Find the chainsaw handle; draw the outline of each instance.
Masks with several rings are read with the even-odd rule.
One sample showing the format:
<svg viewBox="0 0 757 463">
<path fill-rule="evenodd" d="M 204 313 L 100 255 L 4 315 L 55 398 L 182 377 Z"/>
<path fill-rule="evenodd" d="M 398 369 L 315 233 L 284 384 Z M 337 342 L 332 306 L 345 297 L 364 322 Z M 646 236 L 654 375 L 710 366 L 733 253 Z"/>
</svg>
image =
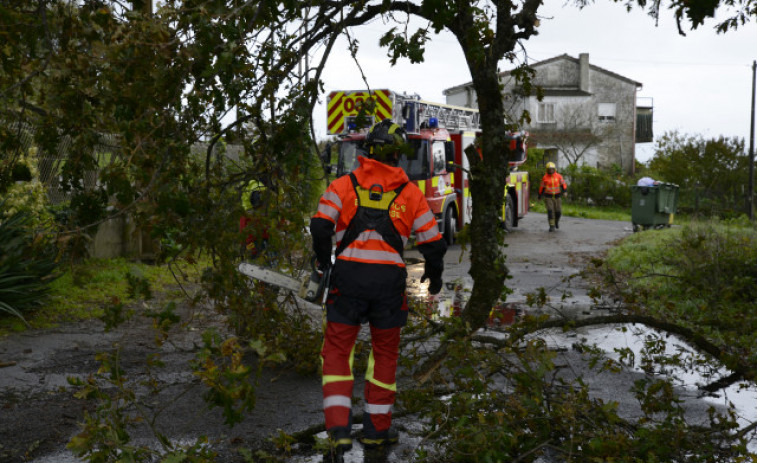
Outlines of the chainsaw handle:
<svg viewBox="0 0 757 463">
<path fill-rule="evenodd" d="M 325 309 L 329 291 L 330 286 L 330 282 L 331 272 L 333 267 L 331 266 L 324 270 L 324 274 L 321 281 L 322 287 L 318 289 L 322 292 L 322 308 Z"/>
</svg>

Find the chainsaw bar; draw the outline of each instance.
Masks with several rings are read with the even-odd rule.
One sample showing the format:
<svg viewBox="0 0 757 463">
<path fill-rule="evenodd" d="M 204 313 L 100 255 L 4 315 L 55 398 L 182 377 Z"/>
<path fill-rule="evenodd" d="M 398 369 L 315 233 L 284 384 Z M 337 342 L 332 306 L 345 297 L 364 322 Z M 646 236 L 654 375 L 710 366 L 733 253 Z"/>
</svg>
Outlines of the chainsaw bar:
<svg viewBox="0 0 757 463">
<path fill-rule="evenodd" d="M 321 310 L 321 306 L 312 302 L 306 300 L 298 295 L 302 286 L 301 282 L 294 278 L 269 269 L 252 264 L 246 263 L 241 263 L 238 267 L 239 272 L 253 279 L 273 285 L 292 292 L 299 305 L 316 310 Z"/>
<path fill-rule="evenodd" d="M 254 279 L 278 286 L 278 287 L 296 292 L 300 290 L 302 283 L 299 281 L 291 277 L 272 270 L 270 269 L 247 263 L 240 263 L 237 269 L 242 273 Z"/>
</svg>

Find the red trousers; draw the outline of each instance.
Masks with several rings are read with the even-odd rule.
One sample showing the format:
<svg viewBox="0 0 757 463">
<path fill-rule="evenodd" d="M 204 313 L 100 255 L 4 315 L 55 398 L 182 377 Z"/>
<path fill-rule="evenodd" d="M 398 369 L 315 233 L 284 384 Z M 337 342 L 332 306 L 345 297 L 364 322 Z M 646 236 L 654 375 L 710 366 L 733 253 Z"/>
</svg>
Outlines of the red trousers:
<svg viewBox="0 0 757 463">
<path fill-rule="evenodd" d="M 363 302 L 358 300 L 344 301 L 337 296 L 335 305 L 330 300 L 327 309 L 327 320 L 322 351 L 322 376 L 324 411 L 326 428 L 336 438 L 349 437 L 352 422 L 351 406 L 354 381 L 353 370 L 354 348 L 362 319 L 357 314 L 362 311 L 344 310 L 345 301 L 353 308 Z M 363 423 L 365 437 L 378 437 L 378 433 L 385 431 L 391 426 L 391 415 L 396 393 L 396 372 L 399 353 L 400 329 L 406 323 L 407 311 L 404 295 L 400 295 L 400 307 L 390 312 L 391 316 L 378 319 L 369 318 L 371 335 L 371 350 L 368 363 L 364 393 L 365 406 Z"/>
</svg>

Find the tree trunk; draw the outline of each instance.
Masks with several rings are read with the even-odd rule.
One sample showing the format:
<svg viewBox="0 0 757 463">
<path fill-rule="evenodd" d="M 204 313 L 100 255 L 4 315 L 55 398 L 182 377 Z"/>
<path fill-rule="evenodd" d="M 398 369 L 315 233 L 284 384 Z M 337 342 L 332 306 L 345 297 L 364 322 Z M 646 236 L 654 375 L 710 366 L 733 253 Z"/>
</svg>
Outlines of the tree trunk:
<svg viewBox="0 0 757 463">
<path fill-rule="evenodd" d="M 471 267 L 469 272 L 474 281 L 471 297 L 463 314 L 463 318 L 470 330 L 475 330 L 485 325 L 489 314 L 502 292 L 508 271 L 505 262 L 504 248 L 501 243 L 504 233 L 500 224 L 500 219 L 508 170 L 508 161 L 509 147 L 505 140 L 506 128 L 496 60 L 480 59 L 481 54 L 474 54 L 465 49 L 470 69 L 475 70 L 473 74 L 473 84 L 478 96 L 483 135 L 481 139 L 482 157 L 471 156 L 469 160 L 471 165 L 471 179 L 470 183 L 474 212 L 470 226 L 471 246 Z M 476 60 L 475 64 L 469 61 Z"/>
</svg>

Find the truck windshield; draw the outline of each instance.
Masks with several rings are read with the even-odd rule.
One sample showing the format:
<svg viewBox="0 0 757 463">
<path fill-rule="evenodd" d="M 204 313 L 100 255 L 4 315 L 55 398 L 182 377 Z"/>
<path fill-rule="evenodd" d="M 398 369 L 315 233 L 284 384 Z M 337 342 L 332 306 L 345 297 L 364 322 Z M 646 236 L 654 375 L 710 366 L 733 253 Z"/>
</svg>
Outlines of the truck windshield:
<svg viewBox="0 0 757 463">
<path fill-rule="evenodd" d="M 368 154 L 361 144 L 354 142 L 344 142 L 340 144 L 340 149 L 339 162 L 337 172 L 337 176 L 341 176 L 350 173 L 359 166 L 358 157 L 359 155 L 366 156 Z"/>
</svg>

